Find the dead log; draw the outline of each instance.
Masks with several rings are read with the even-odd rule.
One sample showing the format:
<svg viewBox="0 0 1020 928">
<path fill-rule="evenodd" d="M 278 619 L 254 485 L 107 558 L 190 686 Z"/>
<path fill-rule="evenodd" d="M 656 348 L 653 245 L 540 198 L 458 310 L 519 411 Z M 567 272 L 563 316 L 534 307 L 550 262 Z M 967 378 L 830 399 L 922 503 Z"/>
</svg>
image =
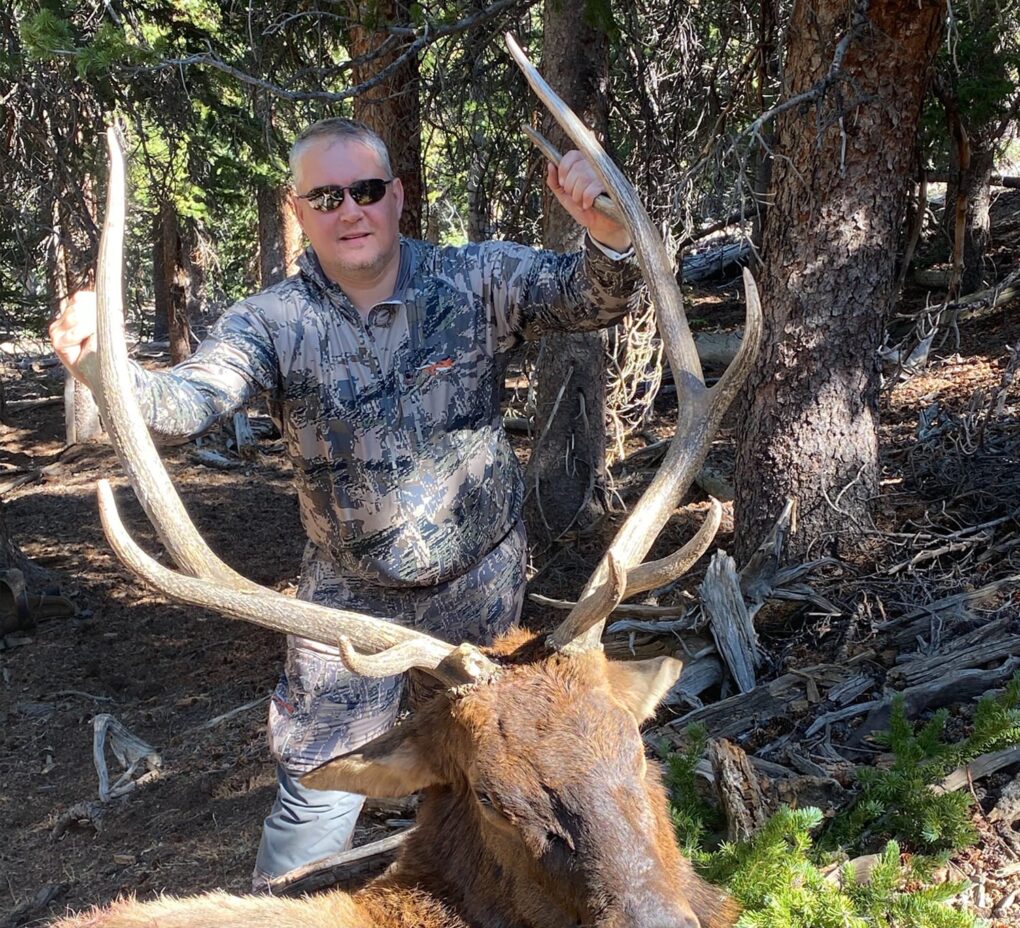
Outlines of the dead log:
<svg viewBox="0 0 1020 928">
<path fill-rule="evenodd" d="M 709 628 L 722 658 L 741 692 L 745 694 L 756 687 L 756 670 L 761 662 L 761 654 L 751 615 L 744 601 L 734 559 L 720 549 L 712 558 L 700 590 L 702 608 L 709 621 Z"/>
<path fill-rule="evenodd" d="M 64 883 L 51 883 L 45 885 L 29 900 L 13 909 L 2 923 L 2 928 L 18 928 L 31 922 L 42 921 L 41 916 L 50 905 L 66 893 L 68 885 Z"/>
<path fill-rule="evenodd" d="M 948 619 L 950 614 L 956 612 L 965 617 L 964 611 L 967 607 L 982 603 L 998 592 L 1020 584 L 1020 573 L 999 579 L 975 590 L 963 592 L 931 602 L 895 619 L 886 622 L 878 626 L 880 633 L 896 629 L 892 642 L 899 649 L 916 640 L 918 636 L 929 634 L 932 622 L 936 620 L 943 624 Z"/>
<path fill-rule="evenodd" d="M 140 784 L 159 777 L 163 761 L 153 747 L 131 732 L 113 716 L 107 713 L 98 713 L 93 720 L 93 758 L 99 781 L 99 798 L 104 803 L 130 792 Z M 107 740 L 115 757 L 126 771 L 111 785 L 105 756 Z M 146 773 L 136 780 L 131 779 L 141 763 L 145 765 Z"/>
<path fill-rule="evenodd" d="M 681 728 L 696 722 L 704 725 L 711 737 L 734 738 L 780 717 L 795 721 L 810 710 L 812 702 L 808 694 L 809 682 L 820 690 L 823 697 L 828 689 L 844 684 L 858 673 L 856 666 L 861 660 L 871 659 L 874 653 L 868 652 L 852 659 L 844 664 L 827 664 L 811 666 L 796 673 L 788 673 L 774 680 L 759 685 L 749 692 L 733 696 L 687 714 L 670 722 L 669 726 Z"/>
<path fill-rule="evenodd" d="M 56 395 L 17 400 L 10 400 L 5 403 L 4 407 L 5 411 L 11 413 L 44 407 L 60 405 L 65 401 L 63 396 Z"/>
<path fill-rule="evenodd" d="M 198 448 L 191 456 L 196 463 L 222 471 L 230 471 L 235 469 L 240 466 L 238 461 L 228 458 L 222 454 L 211 449 L 203 448 Z"/>
<path fill-rule="evenodd" d="M 1007 620 L 1003 619 L 984 628 L 980 628 L 946 645 L 940 652 L 930 656 L 917 656 L 908 662 L 900 664 L 890 670 L 887 681 L 892 686 L 898 688 L 910 688 L 937 681 L 964 670 L 981 667 L 1007 657 L 1020 657 L 1020 636 L 1010 635 L 995 637 L 996 631 L 1001 631 Z M 984 640 L 988 636 L 992 640 Z"/>
<path fill-rule="evenodd" d="M 761 784 L 744 751 L 727 739 L 713 739 L 708 746 L 708 756 L 713 769 L 716 791 L 727 822 L 727 840 L 731 842 L 746 840 L 758 832 L 768 820 L 770 812 Z"/>
<path fill-rule="evenodd" d="M 103 803 L 92 800 L 85 800 L 75 804 L 57 816 L 51 829 L 50 834 L 51 839 L 56 840 L 60 838 L 69 830 L 78 830 L 89 828 L 98 833 L 102 831 L 106 812 L 106 808 Z"/>
<path fill-rule="evenodd" d="M 699 709 L 702 705 L 696 700 L 701 693 L 721 683 L 723 678 L 723 664 L 714 650 L 684 661 L 684 668 L 678 680 L 662 700 L 662 704 L 669 706 L 688 705 L 695 704 Z"/>
<path fill-rule="evenodd" d="M 904 711 L 908 718 L 916 718 L 928 710 L 971 701 L 980 697 L 1009 680 L 1020 666 L 1020 659 L 1012 657 L 996 668 L 958 670 L 902 691 Z M 895 694 L 889 693 L 882 699 L 865 707 L 870 710 L 869 715 L 849 744 L 856 745 L 872 732 L 886 730 L 889 726 L 892 703 Z"/>
<path fill-rule="evenodd" d="M 753 250 L 750 242 L 737 242 L 723 244 L 700 253 L 684 257 L 682 265 L 682 280 L 686 283 L 694 283 L 722 275 L 743 264 L 751 257 Z"/>
</svg>

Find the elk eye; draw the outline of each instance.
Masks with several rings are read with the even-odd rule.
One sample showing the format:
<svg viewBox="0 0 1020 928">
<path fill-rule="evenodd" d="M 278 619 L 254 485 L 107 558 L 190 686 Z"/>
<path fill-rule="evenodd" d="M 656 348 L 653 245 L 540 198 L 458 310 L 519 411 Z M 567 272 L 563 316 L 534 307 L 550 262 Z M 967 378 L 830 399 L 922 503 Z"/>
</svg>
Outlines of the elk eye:
<svg viewBox="0 0 1020 928">
<path fill-rule="evenodd" d="M 479 804 L 485 807 L 496 811 L 496 807 L 490 795 L 485 790 L 475 790 L 474 793 L 475 797 Z"/>
</svg>

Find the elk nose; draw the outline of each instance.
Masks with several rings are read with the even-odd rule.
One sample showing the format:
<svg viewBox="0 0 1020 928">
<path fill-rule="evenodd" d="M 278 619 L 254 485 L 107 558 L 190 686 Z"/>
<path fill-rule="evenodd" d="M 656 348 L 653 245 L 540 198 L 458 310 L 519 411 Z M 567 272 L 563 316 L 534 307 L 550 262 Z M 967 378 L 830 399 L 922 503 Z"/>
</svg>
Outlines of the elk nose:
<svg viewBox="0 0 1020 928">
<path fill-rule="evenodd" d="M 701 928 L 701 924 L 693 912 L 686 904 L 664 899 L 657 894 L 634 895 L 624 903 L 623 910 L 624 916 L 618 923 L 621 928 L 685 928 Z"/>
</svg>

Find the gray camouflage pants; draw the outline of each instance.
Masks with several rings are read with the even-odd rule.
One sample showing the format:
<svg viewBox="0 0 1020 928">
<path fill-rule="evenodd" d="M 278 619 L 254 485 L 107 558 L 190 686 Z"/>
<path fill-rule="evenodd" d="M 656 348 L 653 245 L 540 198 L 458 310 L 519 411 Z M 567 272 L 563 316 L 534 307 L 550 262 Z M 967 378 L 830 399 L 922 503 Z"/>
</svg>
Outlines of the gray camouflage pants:
<svg viewBox="0 0 1020 928">
<path fill-rule="evenodd" d="M 391 728 L 397 718 L 403 677 L 372 679 L 351 674 L 343 665 L 334 647 L 289 635 L 284 673 L 271 701 L 268 724 L 270 749 L 278 764 L 279 790 L 272 811 L 265 821 L 253 878 L 254 888 L 263 888 L 267 879 L 349 847 L 364 797 L 340 792 L 324 793 L 303 789 L 297 781 L 300 775 L 334 756 L 349 752 Z M 496 548 L 465 575 L 427 589 L 385 588 L 361 584 L 339 576 L 327 555 L 310 542 L 304 554 L 298 597 L 315 603 L 382 616 L 453 642 L 487 643 L 519 620 L 524 595 L 526 547 L 523 525 L 519 523 Z"/>
</svg>

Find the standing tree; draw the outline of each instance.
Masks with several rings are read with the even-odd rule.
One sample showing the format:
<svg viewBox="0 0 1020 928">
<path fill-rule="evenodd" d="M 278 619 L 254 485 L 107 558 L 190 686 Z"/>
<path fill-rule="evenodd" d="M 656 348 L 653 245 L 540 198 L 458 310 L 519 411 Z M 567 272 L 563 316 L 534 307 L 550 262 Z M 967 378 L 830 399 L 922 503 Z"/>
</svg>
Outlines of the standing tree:
<svg viewBox="0 0 1020 928">
<path fill-rule="evenodd" d="M 405 196 L 400 232 L 416 239 L 422 235 L 423 191 L 421 157 L 421 120 L 419 68 L 417 57 L 403 43 L 394 41 L 397 29 L 408 30 L 409 16 L 406 4 L 398 0 L 349 0 L 350 17 L 349 40 L 352 58 L 353 83 L 360 85 L 378 81 L 354 97 L 354 117 L 365 123 L 385 141 L 390 152 L 394 174 L 401 179 Z"/>
<path fill-rule="evenodd" d="M 987 281 L 985 255 L 990 239 L 991 175 L 1006 131 L 1015 120 L 1020 103 L 1017 79 L 1020 68 L 1020 2 L 1016 0 L 965 0 L 958 6 L 954 4 L 954 33 L 938 60 L 935 91 L 945 110 L 948 131 L 950 175 L 946 198 L 946 229 L 954 245 L 951 284 L 951 296 L 978 291 Z"/>
<path fill-rule="evenodd" d="M 893 295 L 896 248 L 923 98 L 946 16 L 946 0 L 865 0 L 852 6 L 838 0 L 796 0 L 787 34 L 784 77 L 785 100 L 778 118 L 769 209 L 764 232 L 762 291 L 766 317 L 763 350 L 742 397 L 735 480 L 737 495 L 735 514 L 738 555 L 748 557 L 791 496 L 799 503 L 799 530 L 790 540 L 789 554 L 796 558 L 811 549 L 832 549 L 841 537 L 851 541 L 865 532 L 879 477 L 877 431 L 879 372 L 876 355 Z"/>
<path fill-rule="evenodd" d="M 574 525 L 585 526 L 605 509 L 606 409 L 606 338 L 603 332 L 551 335 L 543 341 L 536 366 L 536 439 L 528 467 L 526 516 L 531 537 L 537 541 L 555 539 Z M 604 138 L 607 124 L 606 91 L 609 40 L 605 33 L 586 22 L 587 0 L 545 0 L 542 74 L 585 123 Z M 544 246 L 560 252 L 578 246 L 578 227 L 547 190 L 544 196 L 542 241 Z M 562 152 L 567 138 L 550 116 L 544 118 L 543 133 Z"/>
</svg>

